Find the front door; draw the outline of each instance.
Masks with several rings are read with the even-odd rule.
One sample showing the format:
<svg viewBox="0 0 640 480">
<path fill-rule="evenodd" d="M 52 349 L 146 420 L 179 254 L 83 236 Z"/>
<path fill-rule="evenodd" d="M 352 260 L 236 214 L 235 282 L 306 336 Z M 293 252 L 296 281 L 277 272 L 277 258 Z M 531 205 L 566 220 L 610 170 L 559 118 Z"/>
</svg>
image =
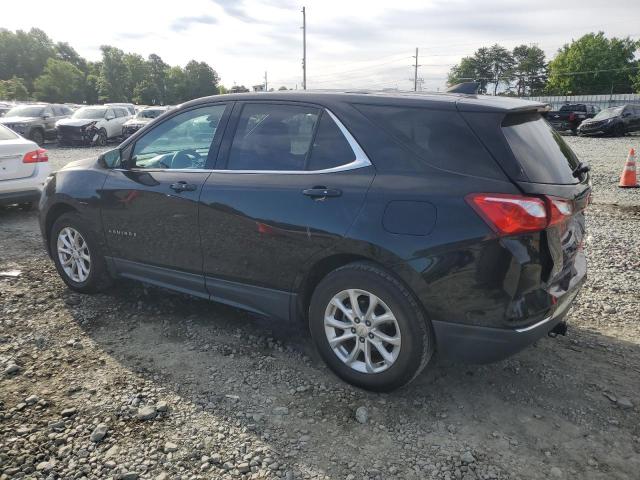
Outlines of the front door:
<svg viewBox="0 0 640 480">
<path fill-rule="evenodd" d="M 196 294 L 205 294 L 202 272 L 202 254 L 198 229 L 198 201 L 205 181 L 209 175 L 210 159 L 215 158 L 222 130 L 217 128 L 225 117 L 226 104 L 215 104 L 195 108 L 168 118 L 137 140 L 134 145 L 124 149 L 131 152 L 122 169 L 115 169 L 110 172 L 102 191 L 102 220 L 109 252 L 119 273 L 160 284 L 166 283 L 173 287 Z"/>
<path fill-rule="evenodd" d="M 237 105 L 230 127 L 235 123 L 235 130 L 226 136 L 221 154 L 222 168 L 216 169 L 206 181 L 201 198 L 200 222 L 207 287 L 214 298 L 234 302 L 233 296 L 240 292 L 238 303 L 254 302 L 250 307 L 259 312 L 279 316 L 286 316 L 289 307 L 285 303 L 287 296 L 272 292 L 291 292 L 296 276 L 315 255 L 330 248 L 344 236 L 358 213 L 374 175 L 374 170 L 363 152 L 336 118 L 328 111 L 314 105 L 256 102 Z"/>
</svg>

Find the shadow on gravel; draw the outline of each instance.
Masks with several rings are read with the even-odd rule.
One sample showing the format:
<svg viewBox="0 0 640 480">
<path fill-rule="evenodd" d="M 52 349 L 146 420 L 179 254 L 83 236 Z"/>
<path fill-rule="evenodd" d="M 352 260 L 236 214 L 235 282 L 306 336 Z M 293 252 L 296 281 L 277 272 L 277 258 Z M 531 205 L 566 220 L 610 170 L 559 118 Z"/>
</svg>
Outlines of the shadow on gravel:
<svg viewBox="0 0 640 480">
<path fill-rule="evenodd" d="M 547 474 L 539 471 L 540 465 L 557 466 L 583 478 L 633 478 L 640 468 L 640 419 L 637 412 L 640 388 L 640 346 L 581 328 L 578 318 L 568 315 L 572 326 L 568 338 L 544 339 L 511 359 L 489 365 L 477 366 L 437 363 L 407 387 L 390 394 L 376 394 L 356 389 L 337 380 L 316 356 L 304 326 L 276 323 L 224 306 L 124 282 L 105 295 L 81 298 L 82 306 L 68 308 L 88 336 L 126 368 L 200 406 L 204 411 L 231 418 L 273 445 L 275 451 L 286 451 L 302 431 L 308 438 L 303 449 L 293 453 L 316 471 L 357 459 L 365 465 L 397 461 L 397 452 L 408 450 L 419 457 L 440 454 L 440 448 L 469 449 L 480 458 L 500 458 L 499 464 L 510 474 L 519 474 L 526 478 L 545 478 Z M 370 425 L 360 425 L 353 417 L 357 406 L 367 407 Z M 287 416 L 273 414 L 277 407 L 287 407 Z M 313 454 L 301 455 L 305 447 Z M 626 404 L 632 398 L 636 408 Z"/>
</svg>

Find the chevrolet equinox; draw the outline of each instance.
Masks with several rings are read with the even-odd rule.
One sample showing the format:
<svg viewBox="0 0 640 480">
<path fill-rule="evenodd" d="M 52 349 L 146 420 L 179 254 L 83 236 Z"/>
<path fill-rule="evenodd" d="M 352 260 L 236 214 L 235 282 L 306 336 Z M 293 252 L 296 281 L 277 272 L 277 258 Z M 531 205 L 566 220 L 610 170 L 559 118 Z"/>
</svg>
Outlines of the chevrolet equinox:
<svg viewBox="0 0 640 480">
<path fill-rule="evenodd" d="M 193 100 L 167 112 L 97 159 L 73 162 L 48 178 L 40 202 L 40 225 L 47 249 L 61 277 L 72 290 L 89 293 L 101 290 L 119 278 L 128 278 L 238 307 L 273 318 L 308 322 L 313 341 L 325 362 L 341 378 L 362 388 L 386 392 L 413 380 L 436 354 L 460 361 L 485 362 L 506 358 L 546 334 L 563 333 L 565 314 L 586 277 L 586 262 L 583 250 L 584 212 L 590 193 L 588 169 L 543 118 L 544 104 L 512 99 L 459 94 L 288 93 L 222 95 Z"/>
</svg>

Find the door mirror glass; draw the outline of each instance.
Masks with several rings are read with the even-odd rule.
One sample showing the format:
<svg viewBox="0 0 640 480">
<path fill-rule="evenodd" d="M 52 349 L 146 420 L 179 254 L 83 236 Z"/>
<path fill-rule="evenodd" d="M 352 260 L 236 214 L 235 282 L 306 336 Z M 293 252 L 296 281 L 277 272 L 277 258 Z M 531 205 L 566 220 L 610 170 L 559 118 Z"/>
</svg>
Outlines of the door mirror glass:
<svg viewBox="0 0 640 480">
<path fill-rule="evenodd" d="M 106 168 L 115 168 L 121 165 L 121 153 L 119 149 L 114 149 L 106 152 L 99 156 L 99 162 Z"/>
</svg>

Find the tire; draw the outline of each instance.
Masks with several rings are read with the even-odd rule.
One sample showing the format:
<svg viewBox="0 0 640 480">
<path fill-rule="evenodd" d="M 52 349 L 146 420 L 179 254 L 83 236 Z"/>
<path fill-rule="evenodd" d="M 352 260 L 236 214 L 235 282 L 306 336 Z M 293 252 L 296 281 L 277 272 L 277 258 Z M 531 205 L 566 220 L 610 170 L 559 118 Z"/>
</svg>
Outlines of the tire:
<svg viewBox="0 0 640 480">
<path fill-rule="evenodd" d="M 98 132 L 98 137 L 95 142 L 96 147 L 97 146 L 106 146 L 107 142 L 107 134 L 106 130 L 102 129 L 101 128 Z"/>
<path fill-rule="evenodd" d="M 41 146 L 45 143 L 45 139 L 44 134 L 41 129 L 35 129 L 30 133 L 29 138 L 40 146 Z"/>
<path fill-rule="evenodd" d="M 413 294 L 395 277 L 374 264 L 366 262 L 356 262 L 337 269 L 327 275 L 318 285 L 312 295 L 309 311 L 309 326 L 314 343 L 320 355 L 332 371 L 343 380 L 361 388 L 374 391 L 391 391 L 409 383 L 423 370 L 433 355 L 435 348 L 433 329 Z M 365 320 L 356 318 L 351 321 L 341 308 L 336 308 L 333 301 L 341 302 L 346 311 L 352 313 L 349 291 L 353 289 L 361 310 L 368 310 L 372 298 L 377 299 L 378 306 L 374 311 L 374 317 L 360 311 Z M 344 325 L 345 329 L 327 326 L 325 317 Z M 379 334 L 384 334 L 389 340 L 400 341 L 395 345 L 380 341 Z M 387 310 L 394 320 L 379 320 L 378 328 L 368 320 L 388 318 Z M 390 360 L 384 359 L 375 343 L 385 349 Z M 335 342 L 333 348 L 330 343 L 330 336 L 335 336 L 332 340 L 340 339 L 343 335 L 349 339 Z M 369 349 L 369 366 L 366 361 L 365 349 Z M 360 350 L 354 356 L 357 345 Z"/>
<path fill-rule="evenodd" d="M 625 128 L 623 124 L 620 124 L 616 125 L 613 131 L 613 135 L 616 137 L 620 137 L 624 136 L 626 132 Z"/>
<path fill-rule="evenodd" d="M 58 272 L 65 283 L 73 290 L 83 293 L 93 293 L 105 290 L 110 286 L 112 282 L 107 270 L 104 256 L 96 237 L 83 219 L 77 213 L 65 213 L 55 221 L 51 229 L 49 243 L 51 254 Z M 86 250 L 81 250 L 89 256 L 89 262 L 82 262 L 86 270 L 86 275 L 79 275 L 73 278 L 73 268 L 71 272 L 62 265 L 63 258 L 68 259 L 70 255 L 59 252 L 58 245 L 59 237 L 65 230 L 67 235 L 71 230 L 77 232 L 83 241 L 78 241 L 75 246 L 81 246 L 86 245 Z"/>
</svg>

